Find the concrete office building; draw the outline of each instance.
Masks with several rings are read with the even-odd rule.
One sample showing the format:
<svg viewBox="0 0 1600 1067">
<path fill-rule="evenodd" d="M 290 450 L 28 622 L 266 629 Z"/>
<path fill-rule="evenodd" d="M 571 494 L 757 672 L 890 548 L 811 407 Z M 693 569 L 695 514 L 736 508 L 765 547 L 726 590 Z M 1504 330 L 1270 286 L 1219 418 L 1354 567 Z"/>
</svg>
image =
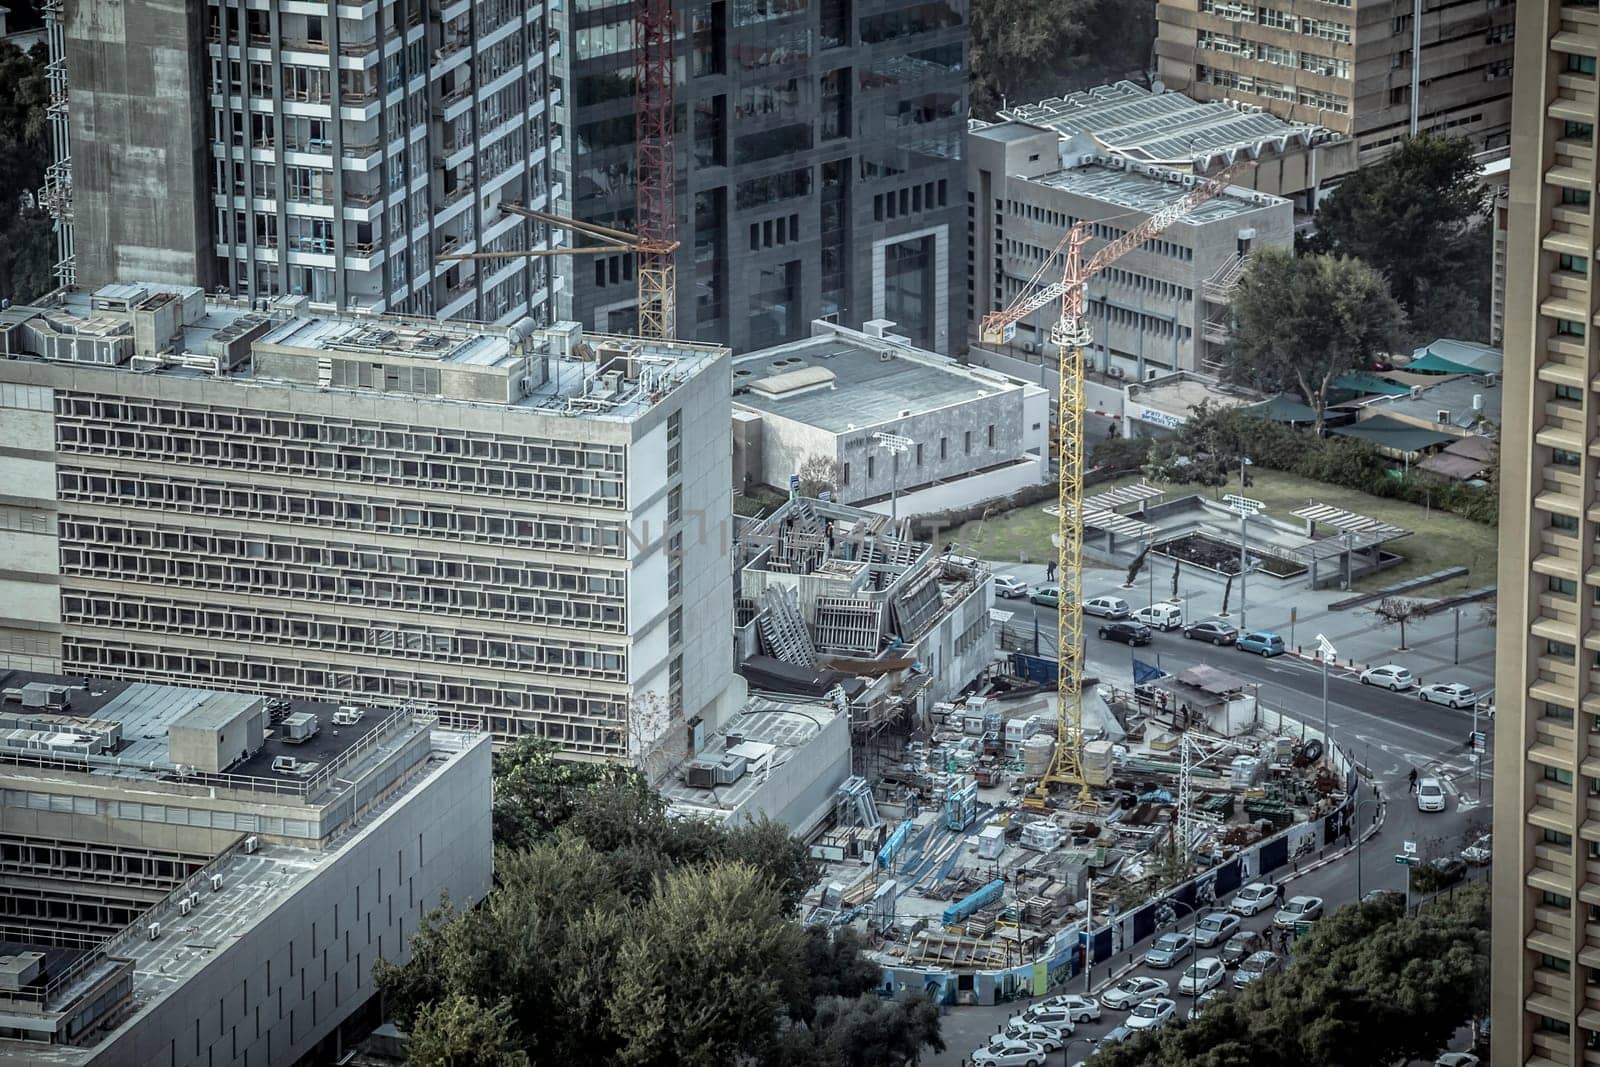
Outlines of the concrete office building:
<svg viewBox="0 0 1600 1067">
<path fill-rule="evenodd" d="M 678 7 L 682 45 L 677 100 L 681 135 L 678 139 L 678 335 L 744 352 L 805 337 L 809 321 L 822 317 L 859 329 L 867 320 L 888 318 L 919 347 L 954 355 L 964 346 L 960 288 L 965 262 L 961 138 L 967 110 L 966 0 L 941 0 L 900 8 L 856 7 L 842 0 L 700 0 Z M 574 108 L 574 212 L 582 219 L 631 229 L 635 209 L 631 4 L 580 3 L 571 20 Z M 637 304 L 630 256 L 574 260 L 575 317 L 594 330 L 631 333 Z"/>
<path fill-rule="evenodd" d="M 1117 219 L 1093 224 L 1087 255 L 1190 192 L 1197 178 L 1184 172 L 1087 151 L 1081 139 L 1063 140 L 1055 130 L 1013 121 L 973 128 L 968 137 L 969 184 L 974 195 L 972 271 L 968 280 L 968 307 L 973 338 L 984 314 L 1008 306 L 1026 287 L 1070 227 L 1080 220 Z M 1116 376 L 1140 380 L 1164 372 L 1215 369 L 1230 332 L 1232 293 L 1254 249 L 1293 246 L 1294 205 L 1285 198 L 1235 187 L 1199 206 L 1089 281 L 1086 307 L 1093 332 L 1092 367 Z M 1035 363 L 1056 358 L 1047 338 L 1060 306 L 1049 304 L 1018 324 L 1014 339 L 996 348 L 1002 355 Z M 987 349 L 974 349 L 972 359 L 983 361 Z"/>
<path fill-rule="evenodd" d="M 63 223 L 61 279 L 91 288 L 128 278 L 199 286 L 253 299 L 297 294 L 336 308 L 510 323 L 529 316 L 542 324 L 568 317 L 557 259 L 443 261 L 440 254 L 556 247 L 566 237 L 505 209 L 505 204 L 565 213 L 568 205 L 562 109 L 565 61 L 558 12 L 524 0 L 398 0 L 358 8 L 315 3 L 268 8 L 231 0 L 187 4 L 86 1 L 52 5 L 52 93 L 70 119 L 70 133 L 55 131 L 57 161 L 45 199 Z"/>
<path fill-rule="evenodd" d="M 336 706 L 146 683 L 109 683 L 0 671 L 0 872 L 0 1062 L 43 1067 L 329 1063 L 337 1060 L 345 1026 L 370 1025 L 375 961 L 405 962 L 411 937 L 446 893 L 456 905 L 470 905 L 488 893 L 492 877 L 490 738 L 440 729 L 435 715 L 415 708 Z"/>
<path fill-rule="evenodd" d="M 1508 0 L 1462 3 L 1457 0 L 1371 0 L 1319 0 L 1298 4 L 1282 0 L 1158 0 L 1157 74 L 1165 85 L 1204 100 L 1230 100 L 1262 105 L 1284 118 L 1326 126 L 1357 138 L 1362 166 L 1381 157 L 1409 136 L 1414 121 L 1418 132 L 1468 137 L 1484 148 L 1505 145 L 1509 135 L 1515 6 Z"/>
<path fill-rule="evenodd" d="M 1491 1060 L 1498 1067 L 1592 1064 L 1600 1052 L 1600 1019 L 1595 930 L 1600 920 L 1600 822 L 1596 818 L 1600 778 L 1600 605 L 1600 575 L 1596 565 L 1597 377 L 1600 373 L 1600 337 L 1596 331 L 1594 271 L 1595 118 L 1600 99 L 1596 78 L 1600 10 L 1549 0 L 1524 0 L 1519 6 L 1507 258 L 1496 679 Z"/>
<path fill-rule="evenodd" d="M 731 628 L 732 582 L 715 531 L 731 514 L 728 352 L 721 348 L 582 335 L 576 323 L 496 329 L 390 316 L 308 315 L 302 300 L 281 299 L 265 311 L 190 289 L 131 284 L 55 294 L 41 306 L 0 311 L 0 654 L 17 666 L 159 681 L 204 677 L 209 685 L 316 699 L 427 701 L 450 723 L 491 730 L 499 740 L 534 733 L 581 757 L 616 758 L 655 738 L 629 736 L 629 700 L 653 700 L 671 711 L 656 733 L 687 716 L 716 721 L 732 667 L 730 644 L 693 638 Z"/>
<path fill-rule="evenodd" d="M 832 498 L 840 503 L 868 506 L 885 514 L 911 515 L 959 507 L 1003 495 L 1048 478 L 1048 396 L 1045 389 L 914 348 L 874 323 L 875 335 L 816 321 L 811 338 L 734 359 L 735 471 L 742 487 L 765 484 L 784 488 L 812 456 L 832 460 L 838 475 Z M 886 433 L 909 442 L 897 457 L 878 436 Z"/>
</svg>

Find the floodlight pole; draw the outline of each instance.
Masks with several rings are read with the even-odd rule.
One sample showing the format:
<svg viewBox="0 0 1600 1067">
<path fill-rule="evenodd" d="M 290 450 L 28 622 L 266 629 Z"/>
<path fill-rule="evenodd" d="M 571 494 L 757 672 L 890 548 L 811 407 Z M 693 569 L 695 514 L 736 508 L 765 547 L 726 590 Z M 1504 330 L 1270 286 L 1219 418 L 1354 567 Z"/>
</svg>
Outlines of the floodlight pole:
<svg viewBox="0 0 1600 1067">
<path fill-rule="evenodd" d="M 891 520 L 897 520 L 897 487 L 898 457 L 909 450 L 915 444 L 910 438 L 897 434 L 885 432 L 874 432 L 873 439 L 891 454 Z"/>
</svg>

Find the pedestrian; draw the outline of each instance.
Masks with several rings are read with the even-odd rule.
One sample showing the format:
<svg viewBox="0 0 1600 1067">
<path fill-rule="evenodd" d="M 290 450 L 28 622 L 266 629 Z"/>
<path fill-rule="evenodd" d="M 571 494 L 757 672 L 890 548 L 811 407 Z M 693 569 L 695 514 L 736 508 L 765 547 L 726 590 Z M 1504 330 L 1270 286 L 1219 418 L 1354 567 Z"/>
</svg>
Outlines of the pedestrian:
<svg viewBox="0 0 1600 1067">
<path fill-rule="evenodd" d="M 1047 581 L 1054 581 L 1056 576 L 1057 568 L 1057 563 L 1054 559 L 1047 561 L 1046 572 L 1046 577 Z"/>
<path fill-rule="evenodd" d="M 1409 773 L 1409 792 L 1413 794 L 1417 792 L 1418 786 L 1418 774 L 1414 767 Z"/>
</svg>

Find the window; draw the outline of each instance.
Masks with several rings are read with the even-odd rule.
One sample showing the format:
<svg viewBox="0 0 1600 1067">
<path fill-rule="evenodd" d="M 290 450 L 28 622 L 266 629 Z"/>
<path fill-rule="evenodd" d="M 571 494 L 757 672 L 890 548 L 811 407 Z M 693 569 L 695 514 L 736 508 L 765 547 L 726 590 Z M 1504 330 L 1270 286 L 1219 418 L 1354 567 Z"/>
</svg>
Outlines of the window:
<svg viewBox="0 0 1600 1067">
<path fill-rule="evenodd" d="M 1544 706 L 1544 718 L 1567 723 L 1573 722 L 1574 716 L 1573 710 L 1557 704 L 1546 702 Z"/>
<path fill-rule="evenodd" d="M 920 467 L 923 462 L 923 444 L 918 442 L 915 446 L 915 464 Z"/>
<path fill-rule="evenodd" d="M 1577 584 L 1574 580 L 1552 576 L 1547 579 L 1547 586 L 1549 591 L 1567 598 L 1575 598 L 1577 590 Z"/>
<path fill-rule="evenodd" d="M 1585 56 L 1574 54 L 1566 54 L 1565 72 L 1593 75 L 1596 73 L 1596 58 L 1591 56 Z"/>
<path fill-rule="evenodd" d="M 1591 195 L 1589 191 L 1562 187 L 1560 202 L 1565 205 L 1586 206 L 1590 205 Z"/>
<path fill-rule="evenodd" d="M 1571 901 L 1570 897 L 1547 890 L 1542 893 L 1541 900 L 1543 904 L 1554 907 L 1563 908 L 1571 908 Z"/>
<path fill-rule="evenodd" d="M 1577 386 L 1565 385 L 1557 385 L 1554 389 L 1554 399 L 1581 403 L 1583 399 L 1583 389 Z M 1574 519 L 1574 528 L 1576 528 L 1576 520 Z"/>
<path fill-rule="evenodd" d="M 986 446 L 991 449 L 995 447 L 996 439 L 995 428 L 995 424 L 988 424 L 986 431 Z"/>
<path fill-rule="evenodd" d="M 1554 767 L 1544 766 L 1542 778 L 1547 781 L 1553 781 L 1559 784 L 1570 786 L 1573 781 L 1573 775 L 1571 771 Z"/>
<path fill-rule="evenodd" d="M 1570 1023 L 1546 1016 L 1539 1015 L 1539 1030 L 1543 1032 L 1565 1035 L 1570 1034 Z M 1590 63 L 1594 63 L 1591 58 Z M 1547 892 L 1547 896 L 1552 895 Z"/>
<path fill-rule="evenodd" d="M 1581 457 L 1579 453 L 1560 449 L 1551 449 L 1551 462 L 1556 466 L 1576 467 L 1580 465 Z"/>
<path fill-rule="evenodd" d="M 1568 643 L 1547 638 L 1545 653 L 1550 656 L 1569 662 L 1573 661 L 1575 654 L 1575 647 Z"/>
<path fill-rule="evenodd" d="M 943 460 L 947 459 L 948 452 L 947 449 L 947 438 L 941 436 L 939 443 L 939 459 Z"/>
<path fill-rule="evenodd" d="M 1563 139 L 1573 139 L 1587 142 L 1593 140 L 1593 125 L 1579 121 L 1565 120 L 1563 128 Z"/>
<path fill-rule="evenodd" d="M 1559 270 L 1566 271 L 1586 276 L 1588 272 L 1588 258 L 1583 256 L 1563 253 L 1559 257 Z"/>
<path fill-rule="evenodd" d="M 1569 533 L 1578 533 L 1579 521 L 1577 517 L 1557 514 L 1550 514 L 1548 526 L 1552 529 Z"/>
<path fill-rule="evenodd" d="M 1543 842 L 1565 847 L 1570 847 L 1572 842 L 1572 838 L 1570 834 L 1563 832 L 1550 829 L 1543 829 Z"/>
<path fill-rule="evenodd" d="M 869 455 L 867 458 L 867 477 L 870 482 L 875 476 L 875 457 Z"/>
<path fill-rule="evenodd" d="M 843 466 L 842 470 L 841 481 L 841 485 L 850 485 L 850 475 L 851 469 L 850 465 L 847 461 Z"/>
<path fill-rule="evenodd" d="M 1544 968 L 1565 973 L 1570 972 L 1570 961 L 1541 952 L 1539 959 L 1539 965 Z"/>
<path fill-rule="evenodd" d="M 972 436 L 971 431 L 963 431 L 963 440 L 964 454 L 970 455 L 972 451 Z"/>
</svg>

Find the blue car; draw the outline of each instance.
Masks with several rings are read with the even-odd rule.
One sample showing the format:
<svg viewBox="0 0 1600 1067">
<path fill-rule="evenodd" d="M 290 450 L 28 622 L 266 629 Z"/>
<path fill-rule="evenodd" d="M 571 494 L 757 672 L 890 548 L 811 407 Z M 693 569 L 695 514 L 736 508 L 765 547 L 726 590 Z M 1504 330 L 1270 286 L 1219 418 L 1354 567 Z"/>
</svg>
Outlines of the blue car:
<svg viewBox="0 0 1600 1067">
<path fill-rule="evenodd" d="M 1269 657 L 1280 655 L 1286 651 L 1286 645 L 1281 636 L 1276 633 L 1267 631 L 1255 631 L 1240 636 L 1235 644 L 1239 650 Z"/>
</svg>

